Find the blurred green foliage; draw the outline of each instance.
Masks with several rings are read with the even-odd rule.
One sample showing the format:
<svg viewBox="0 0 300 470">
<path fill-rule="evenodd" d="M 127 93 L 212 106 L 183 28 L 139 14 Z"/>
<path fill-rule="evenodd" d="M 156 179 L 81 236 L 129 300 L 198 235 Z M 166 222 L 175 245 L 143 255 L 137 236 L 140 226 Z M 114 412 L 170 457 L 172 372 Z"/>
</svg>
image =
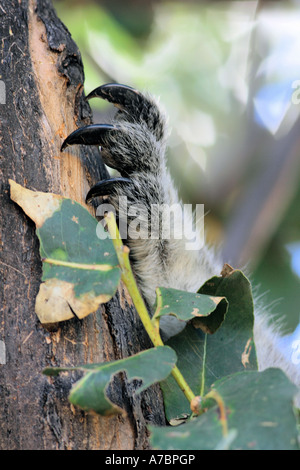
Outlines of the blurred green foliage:
<svg viewBox="0 0 300 470">
<path fill-rule="evenodd" d="M 293 83 L 300 78 L 300 13 L 296 2 L 227 2 L 136 2 L 132 1 L 90 2 L 54 1 L 59 16 L 69 29 L 82 54 L 86 78 L 85 88 L 86 94 L 104 82 L 116 81 L 149 91 L 160 97 L 170 119 L 171 128 L 169 158 L 171 170 L 185 202 L 205 203 L 208 240 L 223 244 L 224 260 L 239 268 L 246 264 L 253 273 L 252 280 L 262 288 L 267 303 L 279 299 L 273 310 L 275 316 L 287 315 L 283 330 L 290 331 L 299 323 L 299 296 L 300 278 L 292 268 L 293 251 L 286 249 L 289 243 L 300 241 L 300 194 L 299 187 L 300 165 L 299 117 L 300 105 L 292 101 Z M 108 112 L 109 106 L 100 100 L 93 100 L 95 121 L 100 122 Z"/>
</svg>

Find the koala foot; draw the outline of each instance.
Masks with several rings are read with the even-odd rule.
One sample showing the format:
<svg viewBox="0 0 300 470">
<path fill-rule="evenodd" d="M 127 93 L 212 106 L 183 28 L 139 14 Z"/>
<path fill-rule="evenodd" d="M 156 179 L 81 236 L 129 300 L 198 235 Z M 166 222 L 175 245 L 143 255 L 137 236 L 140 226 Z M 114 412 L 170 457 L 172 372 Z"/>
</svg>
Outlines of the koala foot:
<svg viewBox="0 0 300 470">
<path fill-rule="evenodd" d="M 166 164 L 166 140 L 168 132 L 166 118 L 153 97 L 143 94 L 129 86 L 113 83 L 100 86 L 88 95 L 87 99 L 98 97 L 106 100 L 115 105 L 117 112 L 110 124 L 92 124 L 76 130 L 68 136 L 62 145 L 62 150 L 71 144 L 100 145 L 104 163 L 118 171 L 120 176 L 101 181 L 92 187 L 86 197 L 88 203 L 97 196 L 108 196 L 110 202 L 115 209 L 118 222 L 124 219 L 124 211 L 126 216 L 127 231 L 126 236 L 121 235 L 130 249 L 131 262 L 141 290 L 149 306 L 155 301 L 155 290 L 157 286 L 171 287 L 195 292 L 203 282 L 217 272 L 219 263 L 212 262 L 213 254 L 209 249 L 186 251 L 185 243 L 189 236 L 176 237 L 177 224 L 175 220 L 170 220 L 172 235 L 164 238 L 162 227 L 165 217 L 161 207 L 175 207 L 175 212 L 181 210 L 181 204 Z M 140 223 L 139 232 L 130 230 L 138 214 Z M 153 234 L 153 214 L 157 215 L 157 230 Z M 190 225 L 192 215 L 184 216 L 183 224 Z M 187 270 L 192 276 L 186 276 Z M 121 205 L 126 201 L 126 207 Z"/>
</svg>

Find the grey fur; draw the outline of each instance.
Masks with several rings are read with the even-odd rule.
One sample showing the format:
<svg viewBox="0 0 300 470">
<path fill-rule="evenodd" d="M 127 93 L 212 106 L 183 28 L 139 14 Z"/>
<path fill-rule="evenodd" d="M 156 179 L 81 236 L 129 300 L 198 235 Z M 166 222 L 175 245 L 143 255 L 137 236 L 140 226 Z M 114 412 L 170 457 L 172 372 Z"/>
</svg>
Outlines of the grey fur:
<svg viewBox="0 0 300 470">
<path fill-rule="evenodd" d="M 138 203 L 150 208 L 151 204 L 159 205 L 180 203 L 178 193 L 175 188 L 167 168 L 165 155 L 167 131 L 166 118 L 159 108 L 156 100 L 146 94 L 144 109 L 131 109 L 129 113 L 125 108 L 118 111 L 112 123 L 118 126 L 120 132 L 107 134 L 106 141 L 102 148 L 103 157 L 106 164 L 119 170 L 122 176 L 130 176 L 131 183 L 120 185 L 116 184 L 110 193 L 110 201 L 114 206 L 117 212 L 121 211 L 119 204 L 119 196 L 126 196 L 128 200 L 128 208 Z M 168 240 L 163 240 L 160 232 L 159 239 L 133 239 L 129 236 L 126 242 L 130 249 L 130 255 L 139 286 L 148 305 L 153 305 L 155 298 L 155 290 L 157 286 L 170 287 L 195 292 L 206 280 L 214 275 L 219 275 L 222 268 L 222 263 L 213 249 L 205 246 L 199 251 L 185 251 L 185 240 L 172 239 Z M 300 367 L 287 361 L 277 346 L 277 339 L 279 334 L 276 328 L 272 326 L 267 310 L 256 302 L 255 315 L 255 339 L 260 370 L 270 367 L 278 367 L 283 369 L 292 381 L 300 388 Z M 168 336 L 177 333 L 183 324 L 170 317 L 162 323 L 163 333 Z M 149 221 L 149 215 L 143 214 L 145 227 Z M 132 220 L 129 216 L 128 223 Z"/>
</svg>

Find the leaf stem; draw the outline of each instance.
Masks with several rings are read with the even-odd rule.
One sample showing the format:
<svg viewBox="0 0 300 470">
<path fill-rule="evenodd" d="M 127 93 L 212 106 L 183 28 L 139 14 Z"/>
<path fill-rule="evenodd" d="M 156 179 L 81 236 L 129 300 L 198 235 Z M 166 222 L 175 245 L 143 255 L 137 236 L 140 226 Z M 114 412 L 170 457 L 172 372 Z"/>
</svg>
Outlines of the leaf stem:
<svg viewBox="0 0 300 470">
<path fill-rule="evenodd" d="M 185 380 L 177 366 L 174 366 L 171 372 L 178 385 L 186 397 L 189 402 L 191 403 L 195 396 L 193 392 Z"/>
<path fill-rule="evenodd" d="M 205 395 L 204 399 L 208 399 L 210 398 L 216 401 L 217 404 L 219 408 L 220 414 L 220 420 L 222 427 L 222 433 L 225 438 L 228 434 L 228 426 L 227 422 L 226 409 L 224 401 L 220 394 L 215 390 L 211 390 L 208 394 Z"/>
<path fill-rule="evenodd" d="M 121 278 L 125 285 L 132 299 L 143 324 L 151 340 L 155 346 L 162 346 L 163 344 L 158 330 L 153 327 L 147 308 L 137 286 L 135 278 L 132 271 L 129 259 L 129 248 L 123 245 L 113 214 L 111 213 L 106 215 L 107 225 L 118 259 L 121 272 Z"/>
<path fill-rule="evenodd" d="M 201 385 L 200 396 L 202 396 L 204 395 L 205 385 L 205 368 L 206 360 L 207 342 L 207 334 L 204 335 L 203 355 L 203 360 L 201 376 Z"/>
<path fill-rule="evenodd" d="M 125 285 L 133 301 L 138 314 L 154 346 L 162 346 L 164 345 L 159 332 L 159 322 L 152 322 L 144 301 L 139 291 L 129 260 L 129 248 L 123 245 L 113 213 L 109 213 L 106 215 L 107 225 L 118 258 L 121 271 L 121 278 Z M 191 402 L 195 396 L 176 365 L 172 370 L 172 374 L 178 385 L 185 395 L 189 402 Z"/>
</svg>

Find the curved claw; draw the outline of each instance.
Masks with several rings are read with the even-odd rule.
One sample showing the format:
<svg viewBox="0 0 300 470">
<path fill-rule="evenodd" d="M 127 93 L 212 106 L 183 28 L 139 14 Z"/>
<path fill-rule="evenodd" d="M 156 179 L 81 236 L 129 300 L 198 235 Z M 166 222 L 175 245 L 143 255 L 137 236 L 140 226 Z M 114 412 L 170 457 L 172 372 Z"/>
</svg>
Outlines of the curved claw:
<svg viewBox="0 0 300 470">
<path fill-rule="evenodd" d="M 90 189 L 86 197 L 86 203 L 88 203 L 95 197 L 108 195 L 114 192 L 114 187 L 116 183 L 119 184 L 127 184 L 133 182 L 128 178 L 121 177 L 117 177 L 115 178 L 107 179 L 99 182 Z"/>
<path fill-rule="evenodd" d="M 122 119 L 125 117 L 122 113 L 126 114 L 126 120 L 133 122 L 145 122 L 151 132 L 155 135 L 158 140 L 162 139 L 165 133 L 165 120 L 154 100 L 143 94 L 137 90 L 129 86 L 116 83 L 109 83 L 101 86 L 92 91 L 86 98 L 88 100 L 92 98 L 97 97 L 104 99 L 110 102 L 120 110 Z"/>
<path fill-rule="evenodd" d="M 108 132 L 117 131 L 119 130 L 116 126 L 107 124 L 92 124 L 80 128 L 71 133 L 64 141 L 61 147 L 61 152 L 70 145 L 76 144 L 95 145 L 102 145 L 104 137 L 106 136 Z"/>
<path fill-rule="evenodd" d="M 112 103 L 117 107 L 123 109 L 134 106 L 140 106 L 145 99 L 139 91 L 129 86 L 121 84 L 113 83 L 109 83 L 98 87 L 89 94 L 86 98 L 88 100 L 92 98 L 97 97 L 104 99 Z"/>
</svg>

